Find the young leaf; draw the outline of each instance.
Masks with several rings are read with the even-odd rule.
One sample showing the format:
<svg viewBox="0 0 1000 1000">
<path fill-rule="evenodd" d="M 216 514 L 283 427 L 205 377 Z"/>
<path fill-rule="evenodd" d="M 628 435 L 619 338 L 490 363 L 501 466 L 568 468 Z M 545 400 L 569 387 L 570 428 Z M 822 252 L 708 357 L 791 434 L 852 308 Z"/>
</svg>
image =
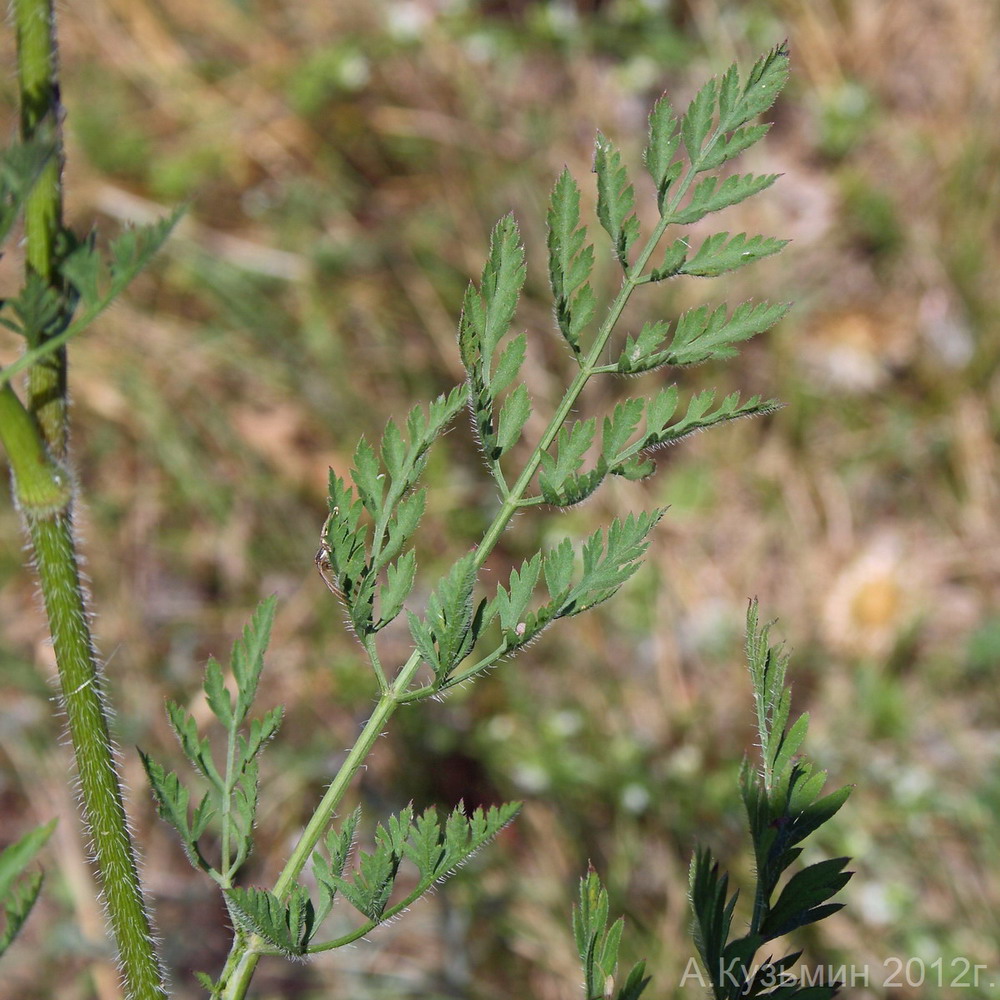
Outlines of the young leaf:
<svg viewBox="0 0 1000 1000">
<path fill-rule="evenodd" d="M 735 895 L 726 901 L 726 879 L 708 852 L 699 848 L 691 867 L 691 902 L 695 917 L 695 941 L 717 1000 L 763 997 L 796 1000 L 828 1000 L 836 991 L 836 984 L 802 986 L 788 974 L 799 952 L 754 966 L 755 954 L 769 941 L 827 917 L 842 907 L 827 901 L 845 886 L 852 873 L 844 871 L 848 858 L 837 858 L 811 865 L 791 876 L 774 900 L 783 873 L 802 855 L 796 845 L 839 810 L 850 789 L 845 789 L 817 801 L 826 775 L 793 756 L 805 736 L 806 724 L 803 715 L 786 731 L 791 696 L 784 682 L 787 657 L 767 642 L 770 625 L 759 626 L 757 602 L 751 602 L 747 615 L 747 657 L 752 682 L 764 768 L 761 774 L 745 759 L 741 769 L 740 787 L 747 813 L 754 850 L 757 883 L 749 933 L 729 941 Z"/>
<path fill-rule="evenodd" d="M 584 973 L 584 992 L 587 1000 L 638 1000 L 650 980 L 644 975 L 645 965 L 642 961 L 632 967 L 622 988 L 616 994 L 615 987 L 619 950 L 624 927 L 624 918 L 619 918 L 608 928 L 609 907 L 607 893 L 596 873 L 592 868 L 580 883 L 579 904 L 573 907 L 572 923 L 574 936 Z"/>
</svg>

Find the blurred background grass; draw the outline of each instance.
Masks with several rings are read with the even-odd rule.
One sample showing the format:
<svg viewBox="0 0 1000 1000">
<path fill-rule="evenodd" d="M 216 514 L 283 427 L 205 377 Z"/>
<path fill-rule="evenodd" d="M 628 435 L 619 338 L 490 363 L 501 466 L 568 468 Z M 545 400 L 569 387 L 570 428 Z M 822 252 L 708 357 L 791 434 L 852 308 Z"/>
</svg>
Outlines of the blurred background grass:
<svg viewBox="0 0 1000 1000">
<path fill-rule="evenodd" d="M 161 702 L 196 697 L 206 655 L 223 655 L 258 599 L 277 591 L 282 603 L 261 699 L 288 705 L 287 722 L 264 767 L 259 844 L 247 881 L 267 883 L 372 702 L 371 682 L 313 565 L 329 467 L 346 474 L 356 438 L 462 378 L 454 336 L 464 284 L 479 272 L 494 218 L 513 208 L 529 249 L 529 279 L 519 321 L 529 332 L 529 383 L 542 413 L 566 377 L 565 353 L 553 333 L 545 277 L 543 205 L 563 163 L 586 185 L 595 128 L 619 140 L 637 167 L 649 104 L 665 89 L 682 105 L 707 76 L 789 38 L 794 70 L 770 135 L 742 168 L 785 177 L 719 225 L 794 238 L 790 249 L 741 277 L 644 294 L 633 321 L 724 297 L 795 299 L 791 316 L 732 364 L 680 375 L 684 389 L 711 385 L 779 396 L 789 405 L 771 420 L 741 423 L 661 454 L 655 481 L 612 484 L 583 511 L 521 518 L 489 564 L 499 579 L 538 544 L 590 530 L 614 511 L 670 503 L 644 570 L 611 605 L 546 638 L 473 689 L 395 719 L 358 789 L 371 820 L 405 803 L 527 801 L 516 827 L 444 891 L 360 947 L 302 966 L 262 963 L 257 997 L 576 997 L 579 976 L 566 920 L 576 881 L 592 860 L 633 929 L 629 947 L 657 973 L 652 996 L 687 996 L 686 865 L 696 839 L 709 842 L 743 882 L 750 873 L 735 786 L 738 759 L 752 740 L 749 692 L 739 644 L 746 599 L 756 594 L 790 645 L 797 707 L 813 712 L 809 753 L 856 794 L 813 852 L 856 856 L 847 910 L 805 937 L 811 960 L 871 968 L 849 996 L 988 997 L 999 982 L 1000 535 L 998 529 L 1000 92 L 998 11 L 992 0 L 577 0 L 383 0 L 283 3 L 264 0 L 96 0 L 60 9 L 68 152 L 68 216 L 79 230 L 156 217 L 183 200 L 191 211 L 156 265 L 72 352 L 76 462 L 85 503 L 79 517 L 137 832 L 177 997 L 195 996 L 192 969 L 218 970 L 227 942 L 218 901 L 153 814 L 133 745 L 177 760 Z M 0 641 L 3 660 L 0 795 L 5 841 L 54 814 L 62 817 L 43 900 L 3 970 L 8 997 L 112 998 L 117 993 L 66 779 L 70 758 L 52 704 L 51 655 L 9 503 L 0 512 Z M 451 433 L 431 461 L 421 564 L 430 574 L 476 537 L 494 501 L 466 428 Z M 891 956 L 926 962 L 926 983 L 883 990 Z M 996 973 L 977 987 L 949 987 L 965 958 Z M 617 281 L 609 254 L 599 253 L 597 284 L 607 294 Z M 0 96 L 13 133 L 14 75 L 6 74 Z M 597 410 L 626 390 L 608 382 L 588 402 Z"/>
</svg>

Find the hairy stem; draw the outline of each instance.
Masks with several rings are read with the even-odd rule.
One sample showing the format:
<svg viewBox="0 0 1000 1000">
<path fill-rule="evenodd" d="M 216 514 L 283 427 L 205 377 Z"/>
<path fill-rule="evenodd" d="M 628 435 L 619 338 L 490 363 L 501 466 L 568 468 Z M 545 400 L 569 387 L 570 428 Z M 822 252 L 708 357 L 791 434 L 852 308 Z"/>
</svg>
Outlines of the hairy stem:
<svg viewBox="0 0 1000 1000">
<path fill-rule="evenodd" d="M 53 642 L 66 714 L 78 769 L 83 807 L 107 904 L 109 923 L 118 948 L 126 993 L 130 1000 L 155 1000 L 166 996 L 142 894 L 113 754 L 96 656 L 93 648 L 72 529 L 72 489 L 62 465 L 67 450 L 65 349 L 59 348 L 29 369 L 26 408 L 7 384 L 0 391 L 1 436 L 12 465 L 15 496 L 27 526 Z M 45 138 L 56 150 L 25 201 L 26 270 L 29 277 L 59 287 L 59 251 L 64 232 L 62 218 L 62 157 L 54 13 L 51 0 L 15 0 L 21 135 L 24 142 Z M 40 333 L 28 347 L 40 347 Z"/>
<path fill-rule="evenodd" d="M 90 635 L 76 559 L 69 511 L 41 518 L 27 517 L 43 597 L 52 635 L 65 708 L 79 776 L 81 794 L 106 901 L 109 920 L 117 945 L 129 1000 L 149 1000 L 166 997 L 159 965 L 155 954 L 113 756 L 99 674 Z"/>
<path fill-rule="evenodd" d="M 352 780 L 367 758 L 384 727 L 400 704 L 399 699 L 420 665 L 419 657 L 414 653 L 390 689 L 380 697 L 375 709 L 314 813 L 274 886 L 273 893 L 281 898 L 292 888 L 329 825 Z M 261 954 L 270 949 L 268 944 L 254 934 L 247 938 L 235 940 L 221 980 L 223 987 L 221 995 L 224 1000 L 243 1000 Z"/>
</svg>

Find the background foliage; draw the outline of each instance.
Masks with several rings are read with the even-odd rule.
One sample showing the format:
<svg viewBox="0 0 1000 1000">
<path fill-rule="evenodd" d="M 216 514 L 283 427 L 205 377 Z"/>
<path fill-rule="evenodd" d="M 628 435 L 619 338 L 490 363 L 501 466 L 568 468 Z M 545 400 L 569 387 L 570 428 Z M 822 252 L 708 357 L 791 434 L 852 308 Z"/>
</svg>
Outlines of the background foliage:
<svg viewBox="0 0 1000 1000">
<path fill-rule="evenodd" d="M 987 0 L 588 2 L 305 2 L 97 0 L 61 11 L 70 222 L 81 232 L 97 220 L 159 217 L 184 198 L 192 208 L 156 266 L 72 353 L 77 463 L 87 504 L 81 523 L 145 867 L 179 996 L 195 995 L 191 970 L 216 967 L 227 942 L 211 885 L 196 876 L 155 814 L 133 746 L 171 747 L 162 699 L 205 713 L 197 694 L 206 656 L 223 654 L 261 596 L 281 598 L 260 704 L 286 703 L 289 716 L 262 774 L 264 807 L 249 879 L 282 862 L 289 840 L 369 707 L 368 675 L 312 562 L 323 517 L 328 466 L 346 476 L 355 440 L 462 378 L 455 332 L 465 283 L 480 272 L 493 220 L 513 208 L 528 248 L 528 279 L 518 322 L 528 328 L 531 391 L 543 398 L 552 371 L 569 363 L 546 305 L 544 202 L 564 163 L 583 178 L 598 126 L 637 163 L 649 104 L 665 88 L 682 106 L 703 77 L 789 37 L 794 77 L 776 109 L 776 127 L 744 169 L 785 174 L 770 191 L 725 218 L 727 229 L 793 236 L 792 249 L 738 277 L 725 299 L 797 300 L 778 330 L 744 348 L 740 364 L 684 373 L 686 389 L 712 384 L 785 399 L 786 410 L 662 452 L 652 483 L 615 482 L 601 501 L 614 510 L 668 503 L 645 569 L 613 605 L 545 638 L 473 692 L 401 714 L 361 783 L 372 809 L 524 799 L 524 812 L 464 878 L 365 945 L 306 967 L 262 964 L 257 995 L 311 997 L 349 988 L 355 996 L 571 997 L 579 974 L 566 914 L 578 877 L 593 860 L 665 990 L 687 965 L 686 865 L 697 837 L 746 880 L 736 768 L 753 729 L 740 635 L 747 596 L 756 594 L 792 645 L 796 710 L 813 709 L 809 755 L 857 791 L 820 846 L 827 857 L 855 856 L 850 908 L 825 922 L 810 943 L 815 962 L 871 964 L 876 979 L 888 955 L 995 962 L 1000 893 L 997 669 L 1000 665 L 998 286 L 998 13 Z M 106 945 L 64 781 L 69 759 L 47 701 L 52 652 L 15 542 L 0 551 L 1 802 L 5 839 L 58 814 L 44 897 L 4 966 L 9 997 L 37 996 L 40 967 L 61 999 L 115 996 L 113 968 L 84 971 Z M 445 567 L 486 519 L 489 487 L 463 426 L 431 458 L 422 565 Z M 522 516 L 491 561 L 500 579 L 551 534 L 588 533 L 599 513 L 587 506 L 556 519 Z M 671 300 L 646 295 L 631 324 L 718 298 L 711 279 L 691 279 Z M 619 280 L 610 254 L 595 265 L 600 297 Z M 0 508 L 2 537 L 19 537 L 15 511 Z M 14 80 L 5 79 L 0 100 L 13 122 Z M 892 995 L 948 996 L 933 984 Z M 14 337 L 0 342 L 4 363 L 17 353 Z M 12 288 L 16 260 L 0 276 Z"/>
</svg>

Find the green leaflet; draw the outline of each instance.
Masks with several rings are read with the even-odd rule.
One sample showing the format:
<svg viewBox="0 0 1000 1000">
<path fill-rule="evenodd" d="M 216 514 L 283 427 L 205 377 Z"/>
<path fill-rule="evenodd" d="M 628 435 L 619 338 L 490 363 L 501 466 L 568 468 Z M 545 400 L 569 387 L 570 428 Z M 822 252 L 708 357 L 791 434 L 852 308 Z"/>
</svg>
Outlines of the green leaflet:
<svg viewBox="0 0 1000 1000">
<path fill-rule="evenodd" d="M 415 555 L 412 550 L 399 555 L 415 532 L 425 508 L 427 491 L 413 489 L 424 469 L 431 444 L 447 429 L 467 400 L 467 386 L 462 385 L 432 401 L 426 412 L 418 404 L 407 415 L 405 436 L 394 420 L 389 419 L 377 450 L 362 437 L 355 450 L 351 474 L 358 498 L 340 477 L 331 474 L 328 501 L 330 513 L 324 527 L 317 563 L 330 589 L 345 603 L 354 631 L 362 640 L 384 628 L 400 614 L 415 580 Z M 376 614 L 376 593 L 380 599 Z"/>
<path fill-rule="evenodd" d="M 748 608 L 746 652 L 752 682 L 763 766 L 761 773 L 746 759 L 741 770 L 740 785 L 755 855 L 756 889 L 750 927 L 746 934 L 729 940 L 737 895 L 728 893 L 728 881 L 709 851 L 699 847 L 690 868 L 690 893 L 696 946 L 717 1000 L 779 995 L 794 1000 L 828 1000 L 837 990 L 837 984 L 801 985 L 789 971 L 801 954 L 797 952 L 757 962 L 754 956 L 769 942 L 835 913 L 843 904 L 828 901 L 848 883 L 852 873 L 844 870 L 850 859 L 842 857 L 816 862 L 787 877 L 779 893 L 778 885 L 802 852 L 797 845 L 835 814 L 849 795 L 848 787 L 821 798 L 826 773 L 813 771 L 811 764 L 794 756 L 806 735 L 807 721 L 804 715 L 788 728 L 790 693 L 784 682 L 788 657 L 767 642 L 770 625 L 760 626 L 756 601 Z M 777 986 L 779 994 L 769 992 Z"/>
<path fill-rule="evenodd" d="M 475 608 L 473 604 L 473 593 L 478 572 L 474 553 L 470 552 L 457 561 L 429 598 L 424 620 L 408 611 L 411 635 L 424 661 L 433 671 L 438 685 L 444 683 L 458 664 L 470 653 L 478 638 L 482 627 L 485 601 Z"/>
<path fill-rule="evenodd" d="M 234 644 L 229 662 L 236 692 L 229 691 L 218 660 L 209 658 L 203 687 L 209 707 L 227 734 L 228 749 L 223 767 L 214 760 L 209 739 L 200 735 L 194 716 L 176 702 L 167 702 L 167 713 L 184 755 L 209 786 L 191 813 L 191 794 L 174 772 L 168 771 L 145 753 L 140 753 L 161 816 L 177 829 L 189 861 L 227 888 L 251 851 L 257 803 L 259 757 L 280 726 L 283 710 L 277 706 L 258 718 L 248 718 L 257 690 L 277 604 L 274 596 L 262 602 Z M 219 820 L 220 859 L 216 865 L 209 861 L 200 843 L 212 822 Z"/>
<path fill-rule="evenodd" d="M 0 852 L 0 902 L 3 906 L 5 919 L 0 935 L 0 956 L 6 951 L 25 923 L 38 897 L 43 879 L 42 873 L 38 871 L 28 871 L 28 867 L 48 840 L 55 828 L 56 819 L 33 829 Z"/>
<path fill-rule="evenodd" d="M 476 809 L 469 815 L 460 807 L 451 812 L 442 826 L 434 808 L 415 817 L 411 806 L 376 827 L 374 850 L 359 852 L 354 872 L 346 873 L 346 865 L 359 815 L 353 814 L 340 832 L 327 837 L 328 859 L 318 852 L 313 857 L 314 869 L 323 899 L 317 911 L 322 917 L 328 913 L 338 895 L 368 919 L 362 933 L 400 913 L 435 885 L 453 874 L 512 821 L 520 808 L 520 802 L 487 809 Z M 416 885 L 410 883 L 405 897 L 391 903 L 400 866 L 404 859 L 414 864 L 418 874 Z M 309 951 L 329 950 L 356 939 L 361 934 L 353 933 L 342 939 L 313 945 Z"/>
<path fill-rule="evenodd" d="M 682 137 L 677 128 L 677 121 L 671 102 L 664 96 L 656 102 L 649 116 L 648 142 L 643 155 L 643 161 L 656 187 L 658 207 L 662 215 L 666 197 L 672 184 L 679 178 L 683 169 L 683 163 L 675 158 Z"/>
<path fill-rule="evenodd" d="M 521 334 L 513 338 L 494 361 L 501 341 L 510 328 L 526 273 L 525 259 L 516 222 L 510 214 L 499 221 L 493 231 L 489 256 L 483 271 L 479 289 L 470 284 L 466 292 L 459 332 L 459 343 L 462 360 L 469 376 L 469 386 L 475 427 L 484 455 L 499 477 L 498 460 L 517 440 L 530 411 L 526 390 L 522 385 L 517 386 L 501 411 L 498 425 L 497 408 L 500 395 L 517 377 L 525 357 L 526 338 Z"/>
<path fill-rule="evenodd" d="M 580 225 L 580 190 L 568 170 L 564 169 L 554 188 L 547 216 L 550 284 L 553 292 L 556 320 L 563 335 L 577 358 L 581 353 L 579 334 L 592 318 L 594 309 L 594 297 L 588 282 L 592 272 L 594 261 L 594 247 L 586 242 L 586 228 Z"/>
<path fill-rule="evenodd" d="M 721 180 L 713 176 L 708 177 L 697 184 L 690 199 L 684 208 L 675 212 L 670 220 L 676 224 L 690 224 L 698 221 L 708 215 L 740 203 L 771 186 L 777 180 L 779 175 L 747 175 L 733 175 Z"/>
<path fill-rule="evenodd" d="M 496 224 L 491 239 L 489 256 L 483 270 L 479 292 L 471 284 L 467 291 L 460 325 L 459 340 L 463 362 L 470 374 L 477 371 L 485 386 L 490 387 L 492 360 L 502 338 L 509 329 L 526 274 L 524 254 L 517 225 L 512 215 L 507 215 Z"/>
<path fill-rule="evenodd" d="M 183 214 L 181 209 L 151 225 L 126 228 L 110 242 L 107 258 L 99 252 L 91 242 L 85 241 L 70 253 L 62 264 L 63 273 L 75 287 L 85 314 L 91 320 L 118 296 L 147 265 L 162 246 Z"/>
<path fill-rule="evenodd" d="M 787 42 L 783 42 L 764 55 L 755 63 L 738 98 L 734 97 L 730 106 L 723 107 L 721 126 L 722 132 L 729 132 L 770 109 L 788 78 L 789 66 L 789 53 Z"/>
<path fill-rule="evenodd" d="M 114 301 L 147 265 L 166 240 L 181 217 L 183 211 L 179 210 L 159 222 L 151 225 L 126 229 L 112 241 L 106 258 L 99 253 L 91 239 L 80 242 L 67 231 L 59 235 L 65 256 L 58 265 L 67 285 L 61 292 L 47 287 L 37 278 L 28 278 L 19 295 L 0 304 L 1 309 L 14 315 L 0 315 L 0 322 L 26 338 L 31 349 L 0 373 L 0 384 L 5 384 L 19 372 L 33 365 L 83 331 Z"/>
<path fill-rule="evenodd" d="M 639 235 L 639 223 L 634 211 L 635 195 L 620 153 L 607 138 L 599 133 L 595 146 L 594 170 L 597 176 L 598 201 L 597 208 L 598 219 L 610 237 L 615 254 L 624 269 L 629 269 L 629 251 Z"/>
<path fill-rule="evenodd" d="M 582 465 L 584 456 L 592 442 L 597 424 L 594 418 L 583 421 L 577 421 L 570 426 L 560 428 L 556 446 L 555 457 L 545 452 L 541 456 L 541 470 L 539 479 L 542 495 L 546 502 L 562 505 L 560 501 L 561 491 Z"/>
<path fill-rule="evenodd" d="M 625 921 L 621 917 L 608 927 L 609 904 L 607 893 L 593 869 L 579 883 L 579 901 L 573 908 L 572 923 L 573 933 L 584 974 L 584 996 L 590 1000 L 637 1000 L 651 980 L 645 974 L 645 963 L 640 961 L 631 968 L 622 986 L 617 989 L 618 957 Z"/>
<path fill-rule="evenodd" d="M 202 797 L 192 817 L 189 810 L 190 794 L 175 773 L 167 771 L 148 755 L 140 751 L 140 755 L 157 804 L 158 814 L 178 831 L 185 853 L 192 865 L 207 872 L 213 872 L 212 866 L 202 855 L 198 842 L 214 815 L 207 793 Z"/>
<path fill-rule="evenodd" d="M 689 159 L 693 164 L 698 162 L 703 145 L 712 130 L 717 88 L 716 80 L 709 80 L 699 91 L 689 106 L 681 122 L 681 134 Z"/>
<path fill-rule="evenodd" d="M 717 276 L 776 253 L 785 247 L 790 241 L 760 236 L 748 238 L 746 234 L 740 234 L 729 240 L 729 232 L 722 232 L 709 237 L 701 245 L 695 255 L 685 260 L 674 273 L 706 277 Z"/>
<path fill-rule="evenodd" d="M 495 457 L 499 458 L 508 451 L 520 438 L 524 427 L 531 413 L 531 404 L 527 389 L 522 383 L 508 396 L 501 408 L 496 435 Z"/>
<path fill-rule="evenodd" d="M 575 560 L 571 544 L 566 540 L 546 555 L 543 564 L 545 580 L 554 609 L 554 618 L 579 614 L 610 598 L 637 569 L 648 545 L 648 535 L 663 515 L 663 509 L 629 516 L 624 520 L 614 519 L 606 532 L 596 531 L 585 542 L 582 548 L 582 572 L 578 583 L 571 584 Z"/>
<path fill-rule="evenodd" d="M 679 317 L 673 327 L 673 335 L 668 345 L 666 340 L 671 328 L 667 322 L 646 323 L 636 338 L 630 336 L 613 370 L 622 374 L 640 374 L 666 365 L 679 366 L 698 364 L 709 360 L 730 358 L 737 353 L 734 345 L 748 340 L 771 327 L 789 310 L 787 303 L 743 302 L 729 314 L 724 304 L 712 309 L 706 306 L 699 306 L 688 310 Z"/>
</svg>

